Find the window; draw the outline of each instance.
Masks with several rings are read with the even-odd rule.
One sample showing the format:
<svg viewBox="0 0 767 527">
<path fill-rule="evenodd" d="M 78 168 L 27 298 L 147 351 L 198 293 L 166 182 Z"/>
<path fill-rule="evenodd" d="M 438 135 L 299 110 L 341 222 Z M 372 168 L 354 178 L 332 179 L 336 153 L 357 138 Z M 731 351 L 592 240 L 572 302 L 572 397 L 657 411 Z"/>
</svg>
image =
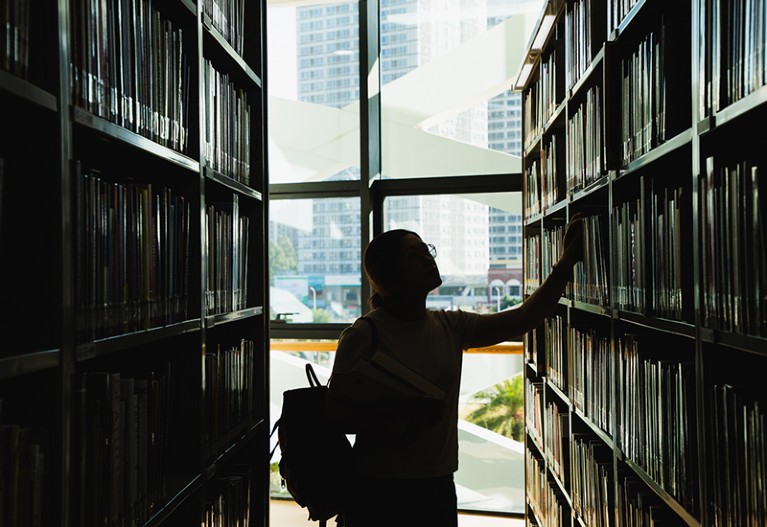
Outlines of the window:
<svg viewBox="0 0 767 527">
<path fill-rule="evenodd" d="M 361 251 L 359 245 L 360 236 L 359 199 L 349 198 L 316 198 L 295 200 L 275 200 L 270 203 L 269 247 L 269 268 L 271 301 L 270 310 L 273 317 L 280 313 L 292 313 L 286 317 L 292 322 L 351 322 L 362 313 L 359 299 Z M 338 213 L 346 208 L 355 213 Z M 350 245 L 356 239 L 358 244 Z"/>
<path fill-rule="evenodd" d="M 335 336 L 366 308 L 367 292 L 361 269 L 362 245 L 378 216 L 371 216 L 372 208 L 381 203 L 384 230 L 398 225 L 415 230 L 438 248 L 437 262 L 445 277 L 443 285 L 429 296 L 430 307 L 490 312 L 507 308 L 520 295 L 521 259 L 520 236 L 509 236 L 521 223 L 519 194 L 508 189 L 520 187 L 520 98 L 507 90 L 516 72 L 515 53 L 522 57 L 528 33 L 541 8 L 538 2 L 443 1 L 437 10 L 425 0 L 381 0 L 380 10 L 380 151 L 375 142 L 368 144 L 371 158 L 381 159 L 380 180 L 371 183 L 384 198 L 379 202 L 367 196 L 360 150 L 360 81 L 370 78 L 367 72 L 360 77 L 359 3 L 318 4 L 282 3 L 269 6 L 269 94 L 270 246 L 271 316 L 285 312 L 288 323 L 272 324 L 273 352 L 282 338 L 322 343 L 318 334 Z M 484 428 L 468 417 L 493 397 L 486 387 L 508 392 L 523 364 L 519 345 L 507 354 L 466 354 L 462 395 L 466 403 L 461 422 L 461 471 L 457 474 L 460 508 L 509 513 L 524 512 L 523 464 L 513 439 Z M 508 35 L 509 49 L 483 49 L 481 61 L 466 50 L 490 33 Z M 469 176 L 489 185 L 482 195 L 465 182 L 446 186 L 444 177 Z M 322 357 L 319 351 L 297 357 L 332 366 L 332 350 Z M 490 82 L 484 73 L 495 72 L 498 78 Z M 293 378 L 303 384 L 303 371 Z"/>
</svg>

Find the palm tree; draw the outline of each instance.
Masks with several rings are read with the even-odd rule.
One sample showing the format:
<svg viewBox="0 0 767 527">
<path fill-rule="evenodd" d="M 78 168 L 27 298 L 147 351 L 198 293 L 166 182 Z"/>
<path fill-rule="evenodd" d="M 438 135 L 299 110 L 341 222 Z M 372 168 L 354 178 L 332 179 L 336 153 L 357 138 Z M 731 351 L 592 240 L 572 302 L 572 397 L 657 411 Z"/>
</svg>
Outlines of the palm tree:
<svg viewBox="0 0 767 527">
<path fill-rule="evenodd" d="M 518 441 L 522 441 L 524 430 L 524 404 L 523 379 L 522 375 L 517 375 L 475 395 L 473 399 L 482 405 L 467 416 L 467 420 L 482 427 Z"/>
</svg>

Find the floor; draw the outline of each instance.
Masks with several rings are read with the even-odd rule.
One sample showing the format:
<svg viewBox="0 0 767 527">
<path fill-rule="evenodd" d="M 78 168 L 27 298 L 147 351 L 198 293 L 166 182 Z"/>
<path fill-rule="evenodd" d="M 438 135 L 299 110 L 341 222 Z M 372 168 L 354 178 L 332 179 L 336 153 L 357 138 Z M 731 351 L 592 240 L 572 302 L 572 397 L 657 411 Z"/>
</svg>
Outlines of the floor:
<svg viewBox="0 0 767 527">
<path fill-rule="evenodd" d="M 270 505 L 270 527 L 317 527 L 319 523 L 308 521 L 308 514 L 306 510 L 301 508 L 291 500 L 271 500 Z M 459 514 L 459 527 L 524 527 L 525 522 L 521 519 L 514 519 L 473 514 Z M 332 520 L 327 526 L 331 527 L 336 524 Z"/>
</svg>

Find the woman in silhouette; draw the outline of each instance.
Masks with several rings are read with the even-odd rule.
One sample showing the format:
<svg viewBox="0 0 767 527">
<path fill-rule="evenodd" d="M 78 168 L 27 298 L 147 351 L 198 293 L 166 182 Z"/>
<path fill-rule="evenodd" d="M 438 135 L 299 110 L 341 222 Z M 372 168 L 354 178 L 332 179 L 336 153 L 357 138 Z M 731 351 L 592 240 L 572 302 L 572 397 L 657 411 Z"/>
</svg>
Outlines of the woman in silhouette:
<svg viewBox="0 0 767 527">
<path fill-rule="evenodd" d="M 329 388 L 327 413 L 349 433 L 356 433 L 354 451 L 357 473 L 350 480 L 349 508 L 344 517 L 345 527 L 408 526 L 457 527 L 457 500 L 453 475 L 458 467 L 458 403 L 463 351 L 469 348 L 487 346 L 522 336 L 536 327 L 550 314 L 564 291 L 574 265 L 582 257 L 582 223 L 576 215 L 568 226 L 561 257 L 543 284 L 517 308 L 491 314 L 426 309 L 427 295 L 443 283 L 435 260 L 436 248 L 425 243 L 416 232 L 400 229 L 383 232 L 370 242 L 364 254 L 364 268 L 373 290 L 370 302 L 372 309 L 366 316 L 375 323 L 378 348 L 441 387 L 446 394 L 444 399 L 430 396 L 402 397 L 370 388 L 373 383 L 361 382 L 352 370 L 359 360 L 367 360 L 372 354 L 372 329 L 368 323 L 358 320 L 344 330 L 339 340 Z"/>
</svg>

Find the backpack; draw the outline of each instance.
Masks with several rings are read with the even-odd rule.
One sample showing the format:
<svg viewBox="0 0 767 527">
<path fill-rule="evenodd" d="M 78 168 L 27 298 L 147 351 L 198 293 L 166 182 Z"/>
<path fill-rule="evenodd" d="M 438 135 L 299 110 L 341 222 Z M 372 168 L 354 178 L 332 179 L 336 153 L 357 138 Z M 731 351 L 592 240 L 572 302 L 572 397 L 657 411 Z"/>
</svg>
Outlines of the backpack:
<svg viewBox="0 0 767 527">
<path fill-rule="evenodd" d="M 279 446 L 281 453 L 279 471 L 285 486 L 298 505 L 308 509 L 310 521 L 319 521 L 322 527 L 335 516 L 338 527 L 343 526 L 343 512 L 353 484 L 355 467 L 352 455 L 352 445 L 344 432 L 327 421 L 324 413 L 328 387 L 321 384 L 311 364 L 307 362 L 305 370 L 310 386 L 283 391 L 282 413 L 271 431 L 278 431 L 278 441 L 271 453 Z M 375 326 L 371 323 L 374 332 L 373 337 L 375 342 Z"/>
</svg>

